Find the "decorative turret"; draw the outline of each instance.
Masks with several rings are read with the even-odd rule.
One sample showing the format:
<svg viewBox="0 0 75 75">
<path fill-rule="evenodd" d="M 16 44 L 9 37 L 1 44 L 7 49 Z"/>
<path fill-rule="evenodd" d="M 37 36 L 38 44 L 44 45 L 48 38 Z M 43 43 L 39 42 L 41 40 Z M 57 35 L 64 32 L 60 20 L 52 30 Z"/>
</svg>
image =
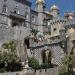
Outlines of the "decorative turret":
<svg viewBox="0 0 75 75">
<path fill-rule="evenodd" d="M 53 16 L 54 17 L 58 17 L 59 11 L 59 10 L 58 6 L 54 5 L 50 8 L 50 12 Z"/>
</svg>

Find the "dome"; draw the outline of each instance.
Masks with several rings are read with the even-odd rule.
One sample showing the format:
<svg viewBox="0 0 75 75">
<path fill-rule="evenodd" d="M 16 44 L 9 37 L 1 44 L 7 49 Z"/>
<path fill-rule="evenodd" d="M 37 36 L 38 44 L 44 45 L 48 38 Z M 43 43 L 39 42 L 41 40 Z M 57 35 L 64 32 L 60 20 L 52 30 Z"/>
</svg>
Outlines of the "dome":
<svg viewBox="0 0 75 75">
<path fill-rule="evenodd" d="M 52 10 L 59 10 L 58 6 L 54 5 L 49 9 Z"/>
<path fill-rule="evenodd" d="M 36 3 L 44 3 L 44 0 L 37 0 Z"/>
</svg>

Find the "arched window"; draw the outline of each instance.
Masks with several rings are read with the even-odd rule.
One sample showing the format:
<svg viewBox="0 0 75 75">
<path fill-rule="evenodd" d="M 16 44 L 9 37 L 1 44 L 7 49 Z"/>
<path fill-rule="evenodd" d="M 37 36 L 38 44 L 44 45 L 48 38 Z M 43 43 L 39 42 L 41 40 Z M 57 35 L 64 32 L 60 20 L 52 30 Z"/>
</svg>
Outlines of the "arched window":
<svg viewBox="0 0 75 75">
<path fill-rule="evenodd" d="M 28 8 L 26 6 L 25 15 L 25 19 L 28 20 L 29 18 Z"/>
<path fill-rule="evenodd" d="M 25 12 L 25 17 L 27 21 L 29 19 L 29 15 L 28 12 Z"/>
<path fill-rule="evenodd" d="M 31 20 L 32 18 L 32 22 L 35 22 L 35 16 L 32 16 Z"/>
<path fill-rule="evenodd" d="M 16 6 L 14 10 L 14 13 L 19 14 L 19 10 L 18 5 L 17 3 Z"/>
<path fill-rule="evenodd" d="M 42 56 L 42 62 L 45 63 L 51 64 L 52 56 L 52 54 L 50 50 L 45 51 L 47 50 L 43 50 L 41 54 Z"/>
<path fill-rule="evenodd" d="M 42 62 L 45 63 L 46 62 L 46 58 L 45 51 L 44 49 L 41 54 L 42 58 Z"/>
<path fill-rule="evenodd" d="M 2 13 L 7 13 L 7 6 L 8 5 L 4 4 L 2 9 Z"/>
<path fill-rule="evenodd" d="M 51 64 L 52 55 L 51 51 L 49 51 L 48 58 L 48 63 Z"/>
<path fill-rule="evenodd" d="M 24 39 L 24 43 L 27 47 L 27 49 L 29 49 L 30 43 L 29 42 L 29 38 L 25 38 L 27 39 Z"/>
</svg>

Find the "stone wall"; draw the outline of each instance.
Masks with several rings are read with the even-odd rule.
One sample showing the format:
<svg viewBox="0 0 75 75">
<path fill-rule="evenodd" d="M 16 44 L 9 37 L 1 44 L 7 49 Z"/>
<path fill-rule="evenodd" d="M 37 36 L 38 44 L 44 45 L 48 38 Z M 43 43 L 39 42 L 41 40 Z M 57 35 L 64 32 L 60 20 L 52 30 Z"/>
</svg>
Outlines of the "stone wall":
<svg viewBox="0 0 75 75">
<path fill-rule="evenodd" d="M 58 69 L 60 68 L 57 67 L 55 68 L 48 69 L 44 69 L 36 70 L 36 71 L 32 69 L 31 70 L 27 70 L 20 72 L 16 72 L 4 73 L 0 73 L 0 75 L 58 75 Z"/>
<path fill-rule="evenodd" d="M 35 72 L 35 75 L 58 75 L 58 68 L 52 68 L 50 69 L 45 69 L 39 70 Z"/>
</svg>

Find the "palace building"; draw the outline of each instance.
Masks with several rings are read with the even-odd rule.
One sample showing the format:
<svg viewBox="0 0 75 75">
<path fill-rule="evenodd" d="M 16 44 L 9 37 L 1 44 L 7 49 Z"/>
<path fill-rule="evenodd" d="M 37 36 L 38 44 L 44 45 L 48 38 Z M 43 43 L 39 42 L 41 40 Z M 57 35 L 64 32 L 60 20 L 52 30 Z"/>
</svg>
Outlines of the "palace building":
<svg viewBox="0 0 75 75">
<path fill-rule="evenodd" d="M 66 12 L 62 18 L 60 15 L 60 10 L 58 6 L 54 5 L 47 11 L 44 9 L 46 8 L 45 1 L 43 0 L 36 0 L 36 5 L 35 10 L 32 10 L 31 7 L 32 3 L 28 0 L 0 0 L 0 50 L 2 50 L 2 44 L 12 40 L 17 44 L 17 48 L 16 46 L 17 51 L 16 51 L 18 55 L 21 59 L 22 62 L 25 62 L 27 58 L 28 57 L 32 57 L 36 58 L 39 62 L 39 64 L 46 63 L 52 63 L 57 65 L 61 65 L 61 62 L 64 57 L 65 54 L 68 53 L 73 52 L 74 54 L 75 46 L 75 17 L 74 19 L 75 13 L 73 12 Z"/>
</svg>

